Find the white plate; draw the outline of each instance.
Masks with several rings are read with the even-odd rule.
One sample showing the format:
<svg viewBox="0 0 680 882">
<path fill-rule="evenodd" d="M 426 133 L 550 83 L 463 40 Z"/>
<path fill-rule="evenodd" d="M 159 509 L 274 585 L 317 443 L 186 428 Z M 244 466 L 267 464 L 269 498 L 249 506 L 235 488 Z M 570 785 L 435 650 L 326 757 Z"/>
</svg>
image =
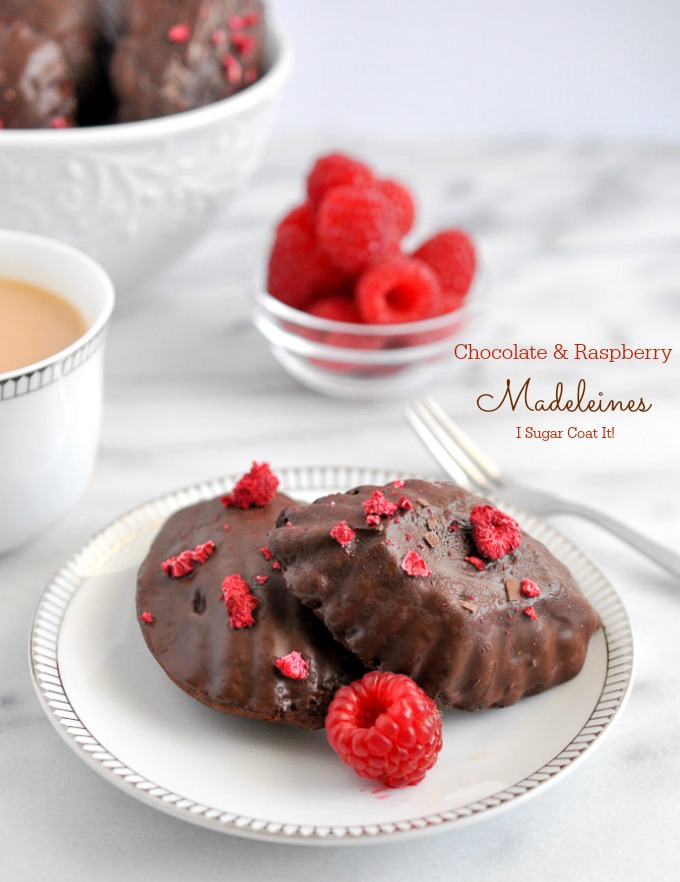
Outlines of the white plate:
<svg viewBox="0 0 680 882">
<path fill-rule="evenodd" d="M 436 765 L 418 786 L 393 791 L 362 780 L 336 758 L 322 732 L 307 732 L 222 715 L 196 702 L 172 684 L 147 650 L 135 614 L 135 573 L 162 521 L 177 508 L 229 491 L 236 480 L 233 476 L 174 492 L 130 512 L 96 535 L 60 569 L 44 591 L 30 636 L 34 684 L 49 719 L 75 752 L 105 778 L 147 804 L 195 824 L 225 832 L 269 841 L 338 845 L 395 840 L 450 829 L 519 804 L 548 787 L 593 752 L 624 705 L 632 680 L 633 646 L 628 617 L 614 589 L 581 552 L 551 528 L 527 514 L 519 514 L 523 526 L 566 563 L 601 616 L 605 627 L 593 637 L 584 669 L 574 680 L 510 707 L 472 714 L 450 711 L 444 714 L 444 746 Z M 364 483 L 384 483 L 399 476 L 376 469 L 303 467 L 278 470 L 284 490 L 305 499 Z"/>
</svg>

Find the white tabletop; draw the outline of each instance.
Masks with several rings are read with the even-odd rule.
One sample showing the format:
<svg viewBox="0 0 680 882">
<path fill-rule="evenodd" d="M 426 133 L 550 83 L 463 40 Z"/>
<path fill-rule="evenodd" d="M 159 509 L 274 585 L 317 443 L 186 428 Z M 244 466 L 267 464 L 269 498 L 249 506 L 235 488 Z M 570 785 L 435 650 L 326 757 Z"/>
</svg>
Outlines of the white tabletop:
<svg viewBox="0 0 680 882">
<path fill-rule="evenodd" d="M 571 774 L 533 800 L 482 822 L 425 838 L 365 848 L 320 848 L 260 843 L 197 828 L 131 799 L 92 771 L 56 735 L 34 695 L 27 662 L 27 640 L 39 595 L 55 569 L 97 530 L 148 498 L 214 476 L 244 472 L 255 458 L 280 466 L 306 464 L 360 464 L 392 467 L 404 474 L 441 474 L 403 418 L 404 400 L 364 403 L 328 398 L 307 390 L 285 375 L 250 322 L 251 269 L 274 220 L 301 195 L 301 176 L 314 155 L 342 143 L 273 142 L 258 173 L 221 222 L 187 258 L 153 282 L 142 299 L 115 314 L 108 341 L 105 414 L 99 459 L 88 490 L 76 508 L 27 547 L 0 559 L 0 865 L 7 880 L 66 879 L 130 880 L 231 879 L 255 880 L 372 879 L 542 880 L 672 878 L 678 859 L 677 817 L 680 810 L 679 585 L 643 558 L 589 524 L 564 517 L 552 521 L 597 563 L 619 592 L 632 620 L 636 650 L 636 681 L 627 707 L 600 748 Z M 521 143 L 370 143 L 350 145 L 383 172 L 407 180 L 419 195 L 421 216 L 416 239 L 444 226 L 464 225 L 478 238 L 487 278 L 478 321 L 462 339 L 480 346 L 528 345 L 673 347 L 668 363 L 578 361 L 450 363 L 429 390 L 514 475 L 606 510 L 668 545 L 677 543 L 680 521 L 680 476 L 677 452 L 680 370 L 680 149 L 648 145 Z M 508 377 L 521 381 L 530 376 L 537 393 L 549 398 L 559 380 L 571 391 L 583 377 L 594 395 L 653 403 L 649 412 L 593 416 L 556 413 L 544 419 L 523 409 L 482 413 L 475 403 L 480 393 L 500 393 Z M 614 438 L 543 440 L 517 437 L 517 427 L 588 428 L 614 427 Z"/>
</svg>

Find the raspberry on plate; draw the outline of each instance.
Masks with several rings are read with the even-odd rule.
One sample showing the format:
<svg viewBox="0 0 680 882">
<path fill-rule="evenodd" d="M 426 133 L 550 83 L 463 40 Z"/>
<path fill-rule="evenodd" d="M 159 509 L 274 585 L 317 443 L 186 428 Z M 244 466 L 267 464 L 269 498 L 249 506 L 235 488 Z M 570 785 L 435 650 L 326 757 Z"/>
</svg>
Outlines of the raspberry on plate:
<svg viewBox="0 0 680 882">
<path fill-rule="evenodd" d="M 376 187 L 338 186 L 328 192 L 321 203 L 316 217 L 316 232 L 319 246 L 335 265 L 349 273 L 357 273 L 397 250 L 399 239 L 395 210 L 385 195 Z"/>
<path fill-rule="evenodd" d="M 419 783 L 436 761 L 442 745 L 442 722 L 435 704 L 413 680 L 405 675 L 388 672 L 371 671 L 361 679 L 339 689 L 331 703 L 326 720 L 326 730 L 329 743 L 347 765 L 351 766 L 360 777 L 377 781 L 390 787 L 402 787 Z"/>
<path fill-rule="evenodd" d="M 389 324 L 415 321 L 433 316 L 438 309 L 441 295 L 440 286 L 435 273 L 422 261 L 406 257 L 398 257 L 380 263 L 370 268 L 359 278 L 356 289 L 356 299 L 360 315 L 365 322 L 376 324 Z"/>
<path fill-rule="evenodd" d="M 334 187 L 348 185 L 363 187 L 371 186 L 374 182 L 373 173 L 367 165 L 345 154 L 337 152 L 320 157 L 314 164 L 307 178 L 307 192 L 310 203 L 316 209 L 328 191 Z"/>
<path fill-rule="evenodd" d="M 464 231 L 449 228 L 438 233 L 422 243 L 412 256 L 424 262 L 432 269 L 439 280 L 442 293 L 441 311 L 446 312 L 458 308 L 469 289 L 476 269 L 476 258 L 474 246 L 471 239 Z"/>
</svg>

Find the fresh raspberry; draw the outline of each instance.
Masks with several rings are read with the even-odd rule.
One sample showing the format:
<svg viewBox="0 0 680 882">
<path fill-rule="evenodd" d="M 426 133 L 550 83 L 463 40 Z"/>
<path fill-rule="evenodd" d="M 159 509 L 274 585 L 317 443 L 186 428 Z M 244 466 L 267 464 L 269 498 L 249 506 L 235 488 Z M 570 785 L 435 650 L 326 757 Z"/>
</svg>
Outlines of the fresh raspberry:
<svg viewBox="0 0 680 882">
<path fill-rule="evenodd" d="M 470 519 L 472 538 L 477 549 L 486 559 L 496 560 L 518 547 L 523 542 L 519 526 L 513 518 L 490 505 L 478 505 L 473 507 L 470 513 Z"/>
<path fill-rule="evenodd" d="M 314 238 L 314 215 L 313 210 L 309 202 L 305 202 L 295 206 L 286 213 L 276 225 L 276 231 L 277 233 L 282 229 L 289 226 L 293 226 L 304 230 L 310 237 Z"/>
<path fill-rule="evenodd" d="M 356 289 L 356 300 L 360 314 L 364 322 L 376 324 L 389 324 L 415 321 L 433 316 L 438 309 L 441 295 L 439 283 L 433 271 L 421 261 L 412 258 L 398 257 L 378 264 L 370 268 L 360 276 Z"/>
<path fill-rule="evenodd" d="M 268 293 L 289 306 L 304 310 L 320 295 L 330 294 L 341 289 L 346 282 L 346 274 L 333 265 L 330 259 L 318 246 L 314 232 L 305 210 L 301 206 L 299 211 L 293 210 L 279 224 L 269 256 L 267 284 Z"/>
<path fill-rule="evenodd" d="M 476 258 L 474 246 L 469 236 L 461 230 L 449 229 L 438 233 L 426 241 L 411 256 L 424 262 L 432 269 L 439 280 L 442 294 L 441 312 L 452 311 L 460 306 L 470 287 L 476 267 Z"/>
<path fill-rule="evenodd" d="M 271 471 L 269 464 L 253 462 L 251 470 L 242 477 L 236 484 L 231 494 L 227 494 L 222 497 L 222 503 L 227 507 L 235 507 L 245 509 L 252 507 L 262 507 L 268 504 L 273 500 L 279 484 L 279 480 Z"/>
<path fill-rule="evenodd" d="M 350 294 L 340 292 L 335 294 L 331 294 L 319 298 L 312 303 L 307 311 L 313 315 L 324 319 L 354 324 L 360 322 L 360 316 L 355 302 Z"/>
<path fill-rule="evenodd" d="M 399 238 L 394 208 L 377 187 L 338 186 L 327 192 L 318 209 L 316 221 L 316 230 L 318 243 L 323 252 L 330 258 L 334 265 L 348 273 L 358 273 L 397 250 Z"/>
<path fill-rule="evenodd" d="M 342 153 L 332 153 L 317 159 L 307 178 L 307 192 L 310 202 L 315 209 L 319 206 L 327 192 L 336 187 L 349 185 L 363 188 L 371 186 L 374 181 L 373 173 L 367 165 Z"/>
<path fill-rule="evenodd" d="M 396 224 L 399 236 L 403 237 L 412 229 L 415 218 L 415 203 L 409 190 L 400 182 L 390 179 L 385 179 L 377 182 L 377 186 L 393 207 Z"/>
<path fill-rule="evenodd" d="M 377 781 L 389 787 L 399 787 L 417 784 L 435 763 L 442 745 L 442 723 L 435 704 L 413 680 L 402 674 L 372 671 L 361 679 L 339 689 L 330 705 L 325 725 L 329 743 L 347 765 L 351 766 L 359 776 Z"/>
</svg>

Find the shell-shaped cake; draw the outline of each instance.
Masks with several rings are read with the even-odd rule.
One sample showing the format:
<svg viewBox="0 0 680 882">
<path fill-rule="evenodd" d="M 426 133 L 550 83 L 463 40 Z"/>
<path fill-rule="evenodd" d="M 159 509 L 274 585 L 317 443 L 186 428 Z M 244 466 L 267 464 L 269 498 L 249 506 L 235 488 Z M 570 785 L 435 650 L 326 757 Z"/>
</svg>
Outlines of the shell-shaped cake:
<svg viewBox="0 0 680 882">
<path fill-rule="evenodd" d="M 323 727 L 328 706 L 338 688 L 365 672 L 365 668 L 330 636 L 323 624 L 284 587 L 280 569 L 266 548 L 267 534 L 282 507 L 296 507 L 292 499 L 278 492 L 267 504 L 244 508 L 226 505 L 221 498 L 198 502 L 171 515 L 158 533 L 138 573 L 137 612 L 148 648 L 169 677 L 185 692 L 208 706 L 225 713 L 312 729 Z"/>
<path fill-rule="evenodd" d="M 313 610 L 333 635 L 369 668 L 403 673 L 413 678 L 441 707 L 475 710 L 509 704 L 573 678 L 583 667 L 591 635 L 600 625 L 599 618 L 569 572 L 543 544 L 529 536 L 512 517 L 454 484 L 411 479 L 382 486 L 365 486 L 321 498 L 306 507 L 284 510 L 269 538 L 269 549 L 283 567 L 285 583 L 293 595 Z"/>
</svg>

